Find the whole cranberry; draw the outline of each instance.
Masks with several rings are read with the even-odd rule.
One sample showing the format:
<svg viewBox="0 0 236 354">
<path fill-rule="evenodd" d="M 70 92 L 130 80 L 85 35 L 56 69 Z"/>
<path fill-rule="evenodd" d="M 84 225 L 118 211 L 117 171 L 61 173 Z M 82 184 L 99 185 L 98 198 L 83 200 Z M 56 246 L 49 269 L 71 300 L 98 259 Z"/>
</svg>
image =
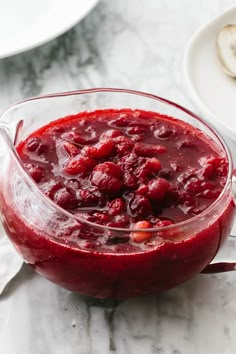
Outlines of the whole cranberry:
<svg viewBox="0 0 236 354">
<path fill-rule="evenodd" d="M 175 205 L 176 205 L 180 198 L 178 189 L 172 185 L 171 184 L 169 188 L 166 192 L 163 202 L 163 207 L 169 207 Z"/>
<path fill-rule="evenodd" d="M 141 184 L 137 190 L 136 191 L 137 194 L 147 195 L 148 193 L 148 186 L 144 184 Z"/>
<path fill-rule="evenodd" d="M 65 209 L 73 209 L 77 206 L 78 202 L 78 201 L 75 195 L 71 192 L 69 188 L 64 187 L 56 191 L 56 192 L 54 195 L 53 199 L 56 204 Z"/>
<path fill-rule="evenodd" d="M 136 177 L 133 173 L 129 173 L 128 171 L 126 172 L 125 172 L 123 177 L 124 179 L 124 186 L 128 188 L 133 189 L 137 188 L 138 184 L 138 181 Z"/>
<path fill-rule="evenodd" d="M 60 181 L 56 179 L 52 178 L 52 179 L 46 182 L 40 187 L 44 193 L 52 199 L 56 191 L 62 188 L 63 188 L 63 183 Z"/>
<path fill-rule="evenodd" d="M 140 158 L 134 153 L 129 153 L 119 159 L 118 164 L 121 168 L 123 172 L 129 171 L 127 172 L 133 172 L 135 169 L 139 164 Z"/>
<path fill-rule="evenodd" d="M 94 185 L 98 187 L 100 191 L 110 194 L 113 194 L 119 192 L 123 185 L 123 183 L 122 172 L 120 168 L 117 164 L 110 162 L 103 162 L 105 163 L 98 164 L 93 170 L 91 176 L 91 180 Z"/>
<path fill-rule="evenodd" d="M 41 142 L 43 141 L 41 139 L 37 137 L 32 137 L 34 138 L 29 138 L 26 143 L 26 147 L 29 152 L 35 152 L 38 154 L 36 155 L 41 155 L 49 150 L 49 144 L 45 142 Z"/>
<path fill-rule="evenodd" d="M 83 148 L 83 153 L 90 157 L 94 158 L 95 159 L 99 159 L 107 157 L 111 155 L 115 149 L 115 144 L 113 140 L 111 139 L 107 139 L 105 140 L 101 140 L 96 144 L 92 146 L 87 146 Z"/>
<path fill-rule="evenodd" d="M 150 179 L 159 175 L 160 170 L 161 166 L 159 160 L 155 158 L 151 158 L 146 161 L 147 162 L 140 163 L 140 166 L 136 169 L 135 174 L 136 175 L 137 175 L 139 181 L 143 184 L 147 184 Z"/>
<path fill-rule="evenodd" d="M 144 196 L 140 194 L 135 194 L 133 198 L 130 200 L 129 204 L 129 208 L 131 215 L 135 218 L 144 217 L 152 213 L 152 207 L 150 202 L 147 197 Z"/>
<path fill-rule="evenodd" d="M 66 165 L 64 169 L 64 171 L 65 173 L 70 175 L 83 174 L 88 174 L 89 170 L 90 172 L 96 164 L 96 161 L 93 159 L 89 157 L 85 156 L 78 156 L 71 158 Z"/>
<path fill-rule="evenodd" d="M 209 165 L 205 165 L 207 166 L 201 168 L 198 172 L 199 177 L 201 178 L 201 177 L 209 179 L 214 179 L 215 175 L 216 177 L 216 172 L 214 166 L 210 164 Z"/>
<path fill-rule="evenodd" d="M 135 242 L 140 243 L 149 241 L 152 237 L 152 232 L 146 231 L 143 230 L 147 229 L 151 229 L 153 226 L 150 222 L 146 220 L 136 222 L 133 226 L 133 229 L 136 230 L 142 230 L 140 231 L 133 231 L 130 235 L 131 239 Z"/>
<path fill-rule="evenodd" d="M 150 170 L 150 172 L 154 173 L 158 173 L 161 169 L 161 164 L 159 160 L 157 158 L 153 157 L 154 158 L 148 158 L 146 162 L 145 167 L 146 169 Z"/>
<path fill-rule="evenodd" d="M 166 193 L 170 188 L 170 183 L 166 180 L 162 178 L 156 178 L 158 179 L 151 180 L 148 184 L 148 196 L 151 200 L 156 202 L 159 201 L 160 201 L 165 197 Z"/>
<path fill-rule="evenodd" d="M 122 213 L 126 209 L 126 205 L 123 199 L 122 198 L 118 198 L 113 200 L 109 203 L 109 211 L 108 209 L 109 214 L 114 216 Z"/>
<path fill-rule="evenodd" d="M 127 137 L 124 136 L 120 136 L 115 139 L 116 144 L 115 148 L 117 153 L 122 156 L 122 155 L 126 155 L 128 154 L 132 151 L 134 146 L 134 142 L 133 142 Z"/>
<path fill-rule="evenodd" d="M 81 189 L 79 189 L 77 193 L 77 197 L 79 202 L 79 205 L 83 207 L 94 206 L 98 205 L 101 198 L 101 193 L 97 190 L 99 189 L 95 188 L 91 187 L 93 188 Z"/>
<path fill-rule="evenodd" d="M 66 141 L 64 141 L 62 145 L 62 147 L 66 152 L 69 156 L 75 156 L 79 154 L 80 153 L 80 149 L 78 147 L 71 143 Z"/>
</svg>

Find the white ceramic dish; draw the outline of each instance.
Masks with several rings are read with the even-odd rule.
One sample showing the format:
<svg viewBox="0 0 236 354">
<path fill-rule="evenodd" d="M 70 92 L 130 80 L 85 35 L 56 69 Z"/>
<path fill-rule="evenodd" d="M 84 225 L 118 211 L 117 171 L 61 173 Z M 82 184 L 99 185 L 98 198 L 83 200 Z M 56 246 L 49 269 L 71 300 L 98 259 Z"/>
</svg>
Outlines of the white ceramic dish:
<svg viewBox="0 0 236 354">
<path fill-rule="evenodd" d="M 228 24 L 236 24 L 236 5 L 215 18 L 207 24 L 202 27 L 192 38 L 186 50 L 184 60 L 184 72 L 190 94 L 193 98 L 195 103 L 201 111 L 206 119 L 207 119 L 214 125 L 228 135 L 235 141 L 236 139 L 236 79 L 231 78 L 224 73 L 217 55 L 216 46 L 216 38 L 221 28 Z"/>
<path fill-rule="evenodd" d="M 60 35 L 72 27 L 88 14 L 89 11 L 97 4 L 98 0 L 42 0 L 38 1 L 26 0 L 0 0 L 0 57 L 1 58 L 7 57 L 33 48 L 46 42 Z"/>
</svg>

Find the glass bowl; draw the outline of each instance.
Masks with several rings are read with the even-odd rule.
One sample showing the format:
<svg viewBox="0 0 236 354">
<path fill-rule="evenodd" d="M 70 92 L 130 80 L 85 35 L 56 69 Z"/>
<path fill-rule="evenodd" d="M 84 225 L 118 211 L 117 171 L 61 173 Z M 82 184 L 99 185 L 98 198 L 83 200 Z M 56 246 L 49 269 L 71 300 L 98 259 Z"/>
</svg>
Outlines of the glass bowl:
<svg viewBox="0 0 236 354">
<path fill-rule="evenodd" d="M 163 291 L 177 286 L 205 269 L 211 271 L 211 263 L 230 232 L 235 213 L 232 191 L 232 160 L 229 150 L 218 133 L 195 114 L 177 104 L 153 95 L 130 90 L 112 89 L 94 89 L 72 92 L 62 93 L 29 99 L 15 105 L 2 115 L 0 122 L 1 169 L 0 174 L 0 205 L 1 219 L 7 234 L 17 251 L 29 265 L 46 278 L 62 287 L 83 294 L 101 298 L 124 298 Z M 125 108 L 156 112 L 173 117 L 188 123 L 209 135 L 228 160 L 229 166 L 226 184 L 217 200 L 202 213 L 183 222 L 161 228 L 149 229 L 153 236 L 150 247 L 130 253 L 129 252 L 86 250 L 68 237 L 62 237 L 67 231 L 82 225 L 88 234 L 108 237 L 128 237 L 133 230 L 107 227 L 83 220 L 62 209 L 45 196 L 25 171 L 14 146 L 35 130 L 58 118 L 82 112 L 108 108 L 120 109 Z"/>
</svg>

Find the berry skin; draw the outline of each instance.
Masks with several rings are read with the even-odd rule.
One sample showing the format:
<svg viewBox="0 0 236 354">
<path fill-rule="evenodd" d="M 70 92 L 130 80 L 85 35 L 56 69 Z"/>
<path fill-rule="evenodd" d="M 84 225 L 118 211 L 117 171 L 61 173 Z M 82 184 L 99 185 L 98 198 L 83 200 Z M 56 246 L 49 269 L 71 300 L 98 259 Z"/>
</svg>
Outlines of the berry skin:
<svg viewBox="0 0 236 354">
<path fill-rule="evenodd" d="M 38 183 L 43 179 L 44 175 L 44 170 L 41 166 L 37 166 L 33 164 L 24 164 L 25 168 L 30 175 L 36 183 Z"/>
<path fill-rule="evenodd" d="M 129 227 L 130 221 L 130 219 L 128 215 L 122 214 L 124 215 L 116 215 L 113 220 L 114 221 L 109 222 L 107 225 L 111 227 L 124 228 L 125 228 Z"/>
<path fill-rule="evenodd" d="M 77 206 L 78 202 L 76 197 L 68 188 L 64 187 L 64 188 L 58 190 L 54 195 L 53 199 L 56 204 L 65 209 L 73 209 Z"/>
<path fill-rule="evenodd" d="M 138 181 L 134 174 L 130 173 L 127 170 L 124 174 L 124 186 L 128 188 L 134 189 L 137 188 L 138 184 Z"/>
<path fill-rule="evenodd" d="M 100 200 L 101 200 L 101 193 L 96 189 L 98 188 L 90 188 L 88 189 L 80 189 L 77 191 L 77 195 L 79 203 L 80 206 L 85 207 L 92 206 L 96 206 L 98 205 Z"/>
<path fill-rule="evenodd" d="M 118 162 L 119 165 L 123 172 L 133 172 L 135 170 L 139 163 L 140 158 L 134 153 L 129 153 L 121 158 Z"/>
<path fill-rule="evenodd" d="M 134 143 L 128 138 L 124 136 L 120 136 L 115 139 L 115 140 L 116 145 L 115 146 L 116 152 L 121 156 L 123 156 L 129 154 L 132 150 L 134 146 Z"/>
<path fill-rule="evenodd" d="M 130 122 L 129 118 L 128 118 L 127 114 L 121 114 L 120 117 L 112 121 L 111 122 L 112 126 L 119 127 L 125 127 L 125 128 L 129 126 Z"/>
<path fill-rule="evenodd" d="M 72 157 L 78 155 L 80 153 L 80 149 L 76 146 L 73 144 L 69 142 L 63 142 L 63 145 L 62 146 L 64 150 L 65 150 L 68 155 Z"/>
<path fill-rule="evenodd" d="M 125 211 L 126 207 L 124 200 L 122 198 L 118 198 L 113 200 L 109 203 L 109 214 L 113 216 L 118 215 Z"/>
<path fill-rule="evenodd" d="M 68 161 L 67 165 L 65 166 L 64 171 L 66 174 L 73 175 L 82 174 L 86 174 L 93 169 L 93 168 L 96 164 L 96 161 L 93 159 L 89 157 L 83 156 L 76 157 L 78 156 L 76 156 Z"/>
<path fill-rule="evenodd" d="M 133 241 L 139 243 L 141 243 L 150 240 L 151 236 L 152 238 L 152 234 L 151 232 L 139 231 L 133 231 L 130 236 Z M 138 230 L 139 229 L 147 229 L 152 228 L 152 224 L 149 222 L 145 220 L 141 221 L 138 221 L 133 227 L 133 228 Z"/>
<path fill-rule="evenodd" d="M 136 191 L 137 194 L 146 195 L 148 194 L 148 186 L 144 184 L 141 184 L 137 190 Z"/>
<path fill-rule="evenodd" d="M 132 216 L 136 218 L 144 217 L 152 213 L 152 207 L 148 198 L 140 194 L 135 194 L 133 198 L 131 200 L 129 204 L 129 209 Z"/>
<path fill-rule="evenodd" d="M 107 157 L 111 155 L 115 149 L 115 144 L 113 140 L 109 139 L 98 142 L 97 144 L 96 144 L 92 146 L 87 146 L 83 149 L 83 153 L 88 156 L 95 159 L 99 159 Z"/>
<path fill-rule="evenodd" d="M 151 172 L 152 173 L 158 173 L 161 169 L 161 164 L 159 160 L 156 158 L 155 157 L 147 159 L 145 166 L 145 168 Z"/>
<path fill-rule="evenodd" d="M 157 202 L 161 201 L 165 196 L 166 192 L 170 189 L 170 183 L 166 180 L 162 178 L 158 178 L 154 180 L 151 180 L 148 184 L 148 196 L 152 201 Z"/>
<path fill-rule="evenodd" d="M 29 138 L 26 143 L 26 147 L 29 152 L 34 152 L 38 154 L 36 155 L 40 155 L 39 156 L 43 154 L 49 150 L 49 145 L 45 143 L 42 142 L 40 138 L 36 137 L 32 137 L 34 138 Z"/>
<path fill-rule="evenodd" d="M 123 185 L 122 176 L 122 172 L 119 166 L 114 163 L 110 162 L 105 162 L 96 166 L 93 170 L 91 176 L 91 180 L 93 184 L 93 185 L 97 186 L 99 190 L 105 193 L 112 194 L 119 192 Z"/>
</svg>

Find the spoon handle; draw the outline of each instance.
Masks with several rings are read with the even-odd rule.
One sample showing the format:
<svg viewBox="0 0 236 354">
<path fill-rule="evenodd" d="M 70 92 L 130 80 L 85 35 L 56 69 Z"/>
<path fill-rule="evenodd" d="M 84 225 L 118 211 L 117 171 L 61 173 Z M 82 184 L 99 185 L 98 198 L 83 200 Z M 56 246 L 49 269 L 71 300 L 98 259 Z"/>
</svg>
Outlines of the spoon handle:
<svg viewBox="0 0 236 354">
<path fill-rule="evenodd" d="M 236 270 L 236 261 L 225 261 L 219 262 L 215 261 L 215 263 L 211 263 L 206 266 L 202 271 L 201 273 L 208 274 L 214 273 L 218 273 L 232 271 Z M 233 241 L 233 247 L 236 248 L 236 235 L 232 235 L 232 233 L 229 237 L 230 241 Z"/>
<path fill-rule="evenodd" d="M 236 262 L 219 262 L 211 264 L 210 264 L 206 266 L 207 267 L 203 269 L 201 273 L 208 274 L 214 273 L 218 273 L 232 271 L 236 270 Z"/>
</svg>

